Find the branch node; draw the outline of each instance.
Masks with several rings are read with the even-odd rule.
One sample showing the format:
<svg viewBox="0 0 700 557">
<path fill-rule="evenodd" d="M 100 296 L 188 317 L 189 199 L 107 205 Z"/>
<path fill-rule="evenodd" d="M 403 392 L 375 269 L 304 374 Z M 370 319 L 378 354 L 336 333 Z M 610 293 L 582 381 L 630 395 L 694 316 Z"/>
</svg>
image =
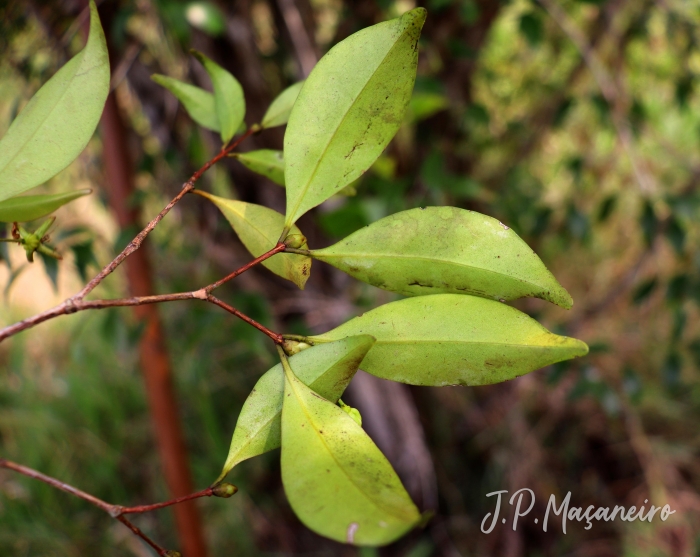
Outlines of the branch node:
<svg viewBox="0 0 700 557">
<path fill-rule="evenodd" d="M 198 299 L 207 301 L 209 294 L 206 288 L 202 288 L 198 290 L 193 292 L 192 293 L 192 297 Z"/>
</svg>

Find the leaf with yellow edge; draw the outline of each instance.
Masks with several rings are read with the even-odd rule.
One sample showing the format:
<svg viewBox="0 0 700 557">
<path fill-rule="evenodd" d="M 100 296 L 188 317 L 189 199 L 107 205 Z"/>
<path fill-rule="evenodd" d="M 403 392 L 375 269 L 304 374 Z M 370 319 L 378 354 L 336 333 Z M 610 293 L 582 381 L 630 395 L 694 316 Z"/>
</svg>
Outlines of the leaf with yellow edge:
<svg viewBox="0 0 700 557">
<path fill-rule="evenodd" d="M 589 348 L 583 341 L 553 334 L 527 315 L 502 303 L 482 298 L 456 294 L 437 294 L 430 296 L 420 296 L 391 302 L 350 320 L 329 332 L 310 338 L 313 342 L 331 341 L 351 335 L 370 334 L 378 340 L 361 365 L 362 369 L 378 377 L 404 383 L 427 386 L 464 385 L 472 386 L 497 383 L 514 378 L 551 364 L 587 354 Z"/>
<path fill-rule="evenodd" d="M 420 520 L 420 514 L 389 462 L 370 438 L 351 416 L 336 405 L 317 394 L 296 377 L 288 363 L 283 359 L 285 377 L 284 398 L 282 414 L 281 464 L 283 485 L 291 507 L 302 522 L 314 532 L 340 542 L 363 546 L 380 546 L 393 542 L 414 527 Z"/>
<path fill-rule="evenodd" d="M 256 384 L 244 404 L 236 424 L 228 456 L 218 481 L 222 480 L 226 474 L 240 462 L 279 447 L 281 436 L 281 418 L 284 389 L 284 377 L 282 365 L 278 364 L 263 374 Z M 355 374 L 361 361 L 374 343 L 374 339 L 366 334 L 308 348 L 289 358 L 290 365 L 299 379 L 320 395 L 333 402 L 337 401 Z"/>
<path fill-rule="evenodd" d="M 231 225 L 245 246 L 254 257 L 258 257 L 276 246 L 284 227 L 284 216 L 266 207 L 250 203 L 218 197 L 200 190 L 194 190 L 197 194 L 210 200 L 219 208 Z M 277 253 L 261 263 L 274 273 L 295 283 L 302 290 L 310 274 L 311 259 L 307 256 L 288 253 Z M 303 236 L 297 226 L 292 226 L 289 235 Z M 309 249 L 305 239 L 300 249 Z"/>
</svg>

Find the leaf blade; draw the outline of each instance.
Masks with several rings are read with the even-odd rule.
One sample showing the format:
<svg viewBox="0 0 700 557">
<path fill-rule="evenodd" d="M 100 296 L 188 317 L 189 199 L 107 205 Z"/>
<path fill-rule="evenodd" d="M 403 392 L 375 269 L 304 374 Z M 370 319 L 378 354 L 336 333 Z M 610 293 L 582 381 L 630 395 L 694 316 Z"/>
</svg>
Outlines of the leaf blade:
<svg viewBox="0 0 700 557">
<path fill-rule="evenodd" d="M 233 435 L 228 455 L 218 482 L 240 462 L 279 447 L 281 442 L 281 418 L 284 390 L 284 373 L 280 363 L 261 376 L 243 405 Z M 334 402 L 338 400 L 355 374 L 363 358 L 374 343 L 374 339 L 367 335 L 360 335 L 309 348 L 289 358 L 290 365 L 302 382 L 325 398 Z"/>
<path fill-rule="evenodd" d="M 231 225 L 242 242 L 254 257 L 258 257 L 273 248 L 277 243 L 284 227 L 284 217 L 279 213 L 266 207 L 250 203 L 222 198 L 196 189 L 196 193 L 210 200 L 219 208 Z M 262 262 L 263 266 L 279 276 L 295 283 L 302 290 L 309 276 L 312 261 L 308 256 L 289 253 L 278 253 Z M 290 233 L 303 236 L 298 227 L 293 226 Z M 300 249 L 307 249 L 308 245 L 304 242 Z"/>
<path fill-rule="evenodd" d="M 304 524 L 317 533 L 340 542 L 376 546 L 388 544 L 402 536 L 419 522 L 420 514 L 388 461 L 360 426 L 344 411 L 334 404 L 320 397 L 305 385 L 286 367 L 282 417 L 282 479 L 286 495 L 294 511 Z"/>
<path fill-rule="evenodd" d="M 462 385 L 472 386 L 497 383 L 511 379 L 553 363 L 585 355 L 588 351 L 586 344 L 576 339 L 555 335 L 525 314 L 509 306 L 490 300 L 467 295 L 448 294 L 408 298 L 386 304 L 353 319 L 325 334 L 310 338 L 314 341 L 326 342 L 348 335 L 370 334 L 378 340 L 361 365 L 362 369 L 379 377 L 409 384 L 429 386 Z"/>
<path fill-rule="evenodd" d="M 267 149 L 261 149 L 242 153 L 231 153 L 231 156 L 236 159 L 249 169 L 268 178 L 275 183 L 282 186 L 285 186 L 284 175 L 284 161 L 282 151 Z"/>
<path fill-rule="evenodd" d="M 358 279 L 378 287 L 408 296 L 430 295 L 444 293 L 466 294 L 507 301 L 526 296 L 542 298 L 567 309 L 572 308 L 573 302 L 569 294 L 546 268 L 540 259 L 515 232 L 495 219 L 472 211 L 451 207 L 428 207 L 399 212 L 379 220 L 359 230 L 330 247 L 311 251 L 312 257 L 332 265 Z"/>
<path fill-rule="evenodd" d="M 293 106 L 304 83 L 304 79 L 284 89 L 271 103 L 262 119 L 261 128 L 266 129 L 283 125 L 287 123 Z"/>
<path fill-rule="evenodd" d="M 426 14 L 424 8 L 416 8 L 399 18 L 370 27 L 352 35 L 334 47 L 319 61 L 302 88 L 292 110 L 285 135 L 284 145 L 287 198 L 286 224 L 291 224 L 307 211 L 324 201 L 361 175 L 379 156 L 401 125 L 412 91 L 417 63 L 417 42 Z"/>
<path fill-rule="evenodd" d="M 223 143 L 227 144 L 241 126 L 245 116 L 246 108 L 243 90 L 239 82 L 232 74 L 198 51 L 192 50 L 192 54 L 199 60 L 211 78 L 214 94 L 215 106 L 220 128 L 220 135 Z"/>
<path fill-rule="evenodd" d="M 196 123 L 205 128 L 215 131 L 220 131 L 220 126 L 216 110 L 214 95 L 206 90 L 161 74 L 152 74 L 151 79 L 172 93 L 182 104 L 189 115 Z"/>
<path fill-rule="evenodd" d="M 64 205 L 80 197 L 90 194 L 93 191 L 89 189 L 84 189 L 73 192 L 49 195 L 41 195 L 19 196 L 13 197 L 4 201 L 0 202 L 0 222 L 28 222 L 48 215 Z"/>
<path fill-rule="evenodd" d="M 109 89 L 110 74 L 106 43 L 95 4 L 90 0 L 90 30 L 86 46 L 41 87 L 14 121 L 0 143 L 0 201 L 13 197 L 46 181 L 68 166 L 84 149 L 98 124 Z"/>
</svg>

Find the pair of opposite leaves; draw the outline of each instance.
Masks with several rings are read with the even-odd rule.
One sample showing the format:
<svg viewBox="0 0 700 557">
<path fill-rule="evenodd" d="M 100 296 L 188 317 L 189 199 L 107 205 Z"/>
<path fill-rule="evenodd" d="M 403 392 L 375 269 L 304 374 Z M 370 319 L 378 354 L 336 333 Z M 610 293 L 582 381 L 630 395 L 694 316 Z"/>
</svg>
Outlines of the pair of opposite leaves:
<svg viewBox="0 0 700 557">
<path fill-rule="evenodd" d="M 26 222 L 46 216 L 63 205 L 91 191 L 85 190 L 53 195 L 17 196 L 47 181 L 69 165 L 84 149 L 98 124 L 109 91 L 110 71 L 106 42 L 95 4 L 90 0 L 90 29 L 86 46 L 62 67 L 54 76 L 41 87 L 15 119 L 0 143 L 0 222 Z"/>
<path fill-rule="evenodd" d="M 390 464 L 369 437 L 350 415 L 335 404 L 355 374 L 359 365 L 375 341 L 370 335 L 358 335 L 312 347 L 295 355 L 272 368 L 259 379 L 241 410 L 227 460 L 219 481 L 239 462 L 281 446 L 282 478 L 288 501 L 301 521 L 317 533 L 338 541 L 364 545 L 382 545 L 395 540 L 418 523 L 420 515 Z"/>
</svg>

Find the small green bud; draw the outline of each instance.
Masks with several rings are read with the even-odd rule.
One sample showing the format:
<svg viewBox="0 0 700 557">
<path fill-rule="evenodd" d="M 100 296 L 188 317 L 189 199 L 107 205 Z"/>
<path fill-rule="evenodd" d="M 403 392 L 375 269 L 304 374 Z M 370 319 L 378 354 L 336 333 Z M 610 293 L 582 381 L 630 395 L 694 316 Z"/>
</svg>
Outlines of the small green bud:
<svg viewBox="0 0 700 557">
<path fill-rule="evenodd" d="M 286 237 L 284 242 L 286 246 L 292 248 L 297 249 L 301 248 L 308 242 L 305 236 L 301 234 L 291 234 Z"/>
<path fill-rule="evenodd" d="M 283 344 L 283 349 L 288 356 L 292 356 L 312 346 L 308 344 L 303 342 L 286 339 Z"/>
<path fill-rule="evenodd" d="M 361 428 L 362 426 L 362 418 L 360 413 L 357 409 L 350 406 L 346 404 L 339 398 L 338 404 L 342 410 L 346 412 Z"/>
<path fill-rule="evenodd" d="M 237 486 L 229 483 L 224 482 L 224 483 L 219 484 L 213 488 L 213 495 L 217 497 L 228 498 L 234 495 L 238 490 Z"/>
</svg>

